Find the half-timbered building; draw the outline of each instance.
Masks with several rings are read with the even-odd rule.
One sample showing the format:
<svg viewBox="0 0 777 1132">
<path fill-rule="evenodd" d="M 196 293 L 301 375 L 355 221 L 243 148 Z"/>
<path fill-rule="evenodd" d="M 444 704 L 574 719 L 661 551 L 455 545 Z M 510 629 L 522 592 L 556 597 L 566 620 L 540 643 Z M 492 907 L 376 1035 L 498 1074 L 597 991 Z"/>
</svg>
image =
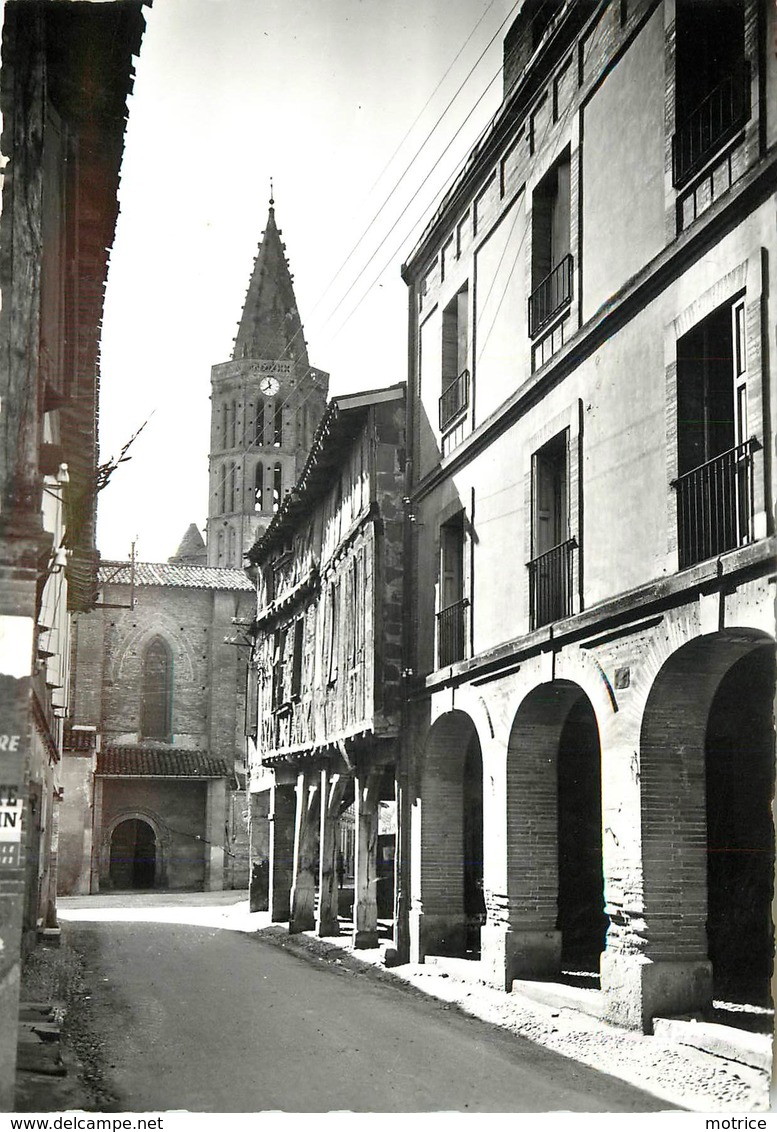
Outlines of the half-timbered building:
<svg viewBox="0 0 777 1132">
<path fill-rule="evenodd" d="M 405 406 L 403 384 L 379 391 L 336 397 L 330 403 L 295 487 L 249 555 L 258 582 L 249 699 L 255 746 L 248 765 L 253 881 L 252 908 L 268 907 L 274 920 L 288 921 L 292 932 L 315 928 L 320 935 L 338 934 L 340 816 L 352 806 L 354 838 L 353 940 L 357 947 L 377 946 L 379 888 L 391 914 L 392 901 L 382 890 L 393 885 L 394 823 L 384 820 L 382 836 L 380 810 L 393 812 L 401 717 L 403 494 L 405 467 Z"/>
</svg>

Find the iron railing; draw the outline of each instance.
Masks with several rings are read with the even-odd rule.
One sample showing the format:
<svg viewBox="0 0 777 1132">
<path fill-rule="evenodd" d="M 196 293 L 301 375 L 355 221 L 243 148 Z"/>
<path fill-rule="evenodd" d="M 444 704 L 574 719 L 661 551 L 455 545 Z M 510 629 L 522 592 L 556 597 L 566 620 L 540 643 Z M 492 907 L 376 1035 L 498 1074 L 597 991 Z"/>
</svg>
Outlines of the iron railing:
<svg viewBox="0 0 777 1132">
<path fill-rule="evenodd" d="M 677 494 L 679 569 L 684 568 L 749 542 L 752 537 L 754 507 L 753 488 L 753 454 L 759 443 L 751 439 L 715 457 L 672 482 Z"/>
<path fill-rule="evenodd" d="M 528 563 L 530 597 L 530 617 L 532 630 L 544 625 L 571 615 L 573 611 L 573 551 L 577 546 L 576 539 L 570 538 L 537 557 Z"/>
<path fill-rule="evenodd" d="M 568 253 L 538 285 L 530 295 L 528 303 L 529 336 L 534 337 L 561 310 L 571 301 L 573 284 L 573 257 Z"/>
<path fill-rule="evenodd" d="M 465 620 L 466 610 L 469 604 L 468 599 L 464 598 L 441 610 L 437 615 L 438 657 L 438 667 L 452 664 L 465 658 Z"/>
<path fill-rule="evenodd" d="M 750 69 L 747 61 L 741 61 L 734 70 L 723 79 L 685 119 L 680 122 L 672 140 L 673 156 L 673 183 L 676 187 L 683 184 L 704 166 L 710 156 L 736 133 L 747 121 L 750 115 Z"/>
<path fill-rule="evenodd" d="M 465 369 L 447 385 L 439 399 L 439 421 L 440 429 L 443 430 L 467 407 L 469 399 L 469 383 L 470 375 L 468 369 Z"/>
</svg>

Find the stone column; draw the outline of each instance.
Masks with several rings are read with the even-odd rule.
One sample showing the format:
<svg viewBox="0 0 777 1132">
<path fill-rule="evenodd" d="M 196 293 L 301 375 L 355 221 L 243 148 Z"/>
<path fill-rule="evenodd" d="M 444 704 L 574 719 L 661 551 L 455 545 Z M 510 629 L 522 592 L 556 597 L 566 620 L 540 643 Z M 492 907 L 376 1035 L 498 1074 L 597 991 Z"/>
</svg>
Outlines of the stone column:
<svg viewBox="0 0 777 1132">
<path fill-rule="evenodd" d="M 269 912 L 273 922 L 287 922 L 290 917 L 290 892 L 293 874 L 294 842 L 295 792 L 293 785 L 284 785 L 274 784 L 270 791 L 269 836 Z"/>
<path fill-rule="evenodd" d="M 381 777 L 380 770 L 372 769 L 365 775 L 358 775 L 355 781 L 356 821 L 356 843 L 354 889 L 354 919 L 353 948 L 372 948 L 378 946 L 376 889 L 377 883 L 377 853 L 379 789 Z"/>
<path fill-rule="evenodd" d="M 291 913 L 289 925 L 289 933 L 297 933 L 315 928 L 315 903 L 316 885 L 319 863 L 319 819 L 320 783 L 318 774 L 303 773 L 298 774 L 296 790 L 296 817 L 294 843 L 294 870 L 291 894 Z"/>
<path fill-rule="evenodd" d="M 605 900 L 610 926 L 600 964 L 602 990 L 607 1018 L 619 1025 L 651 1032 L 654 1016 L 688 1013 L 710 1004 L 712 997 L 711 965 L 707 957 L 704 923 L 706 908 L 703 735 L 700 727 L 696 736 L 689 694 L 684 704 L 677 704 L 675 719 L 682 722 L 686 742 L 676 758 L 670 736 L 662 734 L 651 759 L 645 759 L 645 735 L 639 751 L 636 733 L 628 734 L 626 712 L 621 714 L 602 743 Z"/>
<path fill-rule="evenodd" d="M 205 842 L 206 840 L 205 891 L 221 891 L 224 887 L 224 864 L 225 856 L 224 847 L 226 808 L 226 779 L 211 779 L 207 784 Z"/>
<path fill-rule="evenodd" d="M 338 848 L 339 812 L 347 781 L 346 776 L 321 770 L 320 832 L 319 881 L 319 896 L 316 920 L 316 932 L 318 936 L 339 935 L 338 910 L 338 890 L 336 862 Z"/>
</svg>

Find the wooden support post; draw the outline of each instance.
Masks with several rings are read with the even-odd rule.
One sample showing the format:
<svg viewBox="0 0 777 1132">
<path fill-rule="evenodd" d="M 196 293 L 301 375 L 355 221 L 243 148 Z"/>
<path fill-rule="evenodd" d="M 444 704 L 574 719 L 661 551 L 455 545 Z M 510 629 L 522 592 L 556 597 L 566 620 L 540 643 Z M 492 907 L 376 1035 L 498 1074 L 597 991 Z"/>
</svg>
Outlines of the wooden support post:
<svg viewBox="0 0 777 1132">
<path fill-rule="evenodd" d="M 294 829 L 295 797 L 294 786 L 274 784 L 271 789 L 269 854 L 270 867 L 269 884 L 269 911 L 273 922 L 284 922 L 290 919 L 290 893 L 293 871 Z"/>
<path fill-rule="evenodd" d="M 294 871 L 291 895 L 291 915 L 289 925 L 289 933 L 298 933 L 315 927 L 315 900 L 319 853 L 319 824 L 320 782 L 318 776 L 302 773 L 298 774 L 296 790 L 296 815 L 294 846 Z"/>
<path fill-rule="evenodd" d="M 382 775 L 380 768 L 371 770 L 365 775 L 358 775 L 355 781 L 356 821 L 356 843 L 354 889 L 354 919 L 353 948 L 373 948 L 378 946 L 376 889 L 377 885 L 377 853 L 379 788 Z"/>
<path fill-rule="evenodd" d="M 249 794 L 249 853 L 250 867 L 249 890 L 249 912 L 269 911 L 269 880 L 270 838 L 269 806 L 271 799 L 269 789 Z"/>
<path fill-rule="evenodd" d="M 339 934 L 338 911 L 337 855 L 338 849 L 339 813 L 348 778 L 341 774 L 332 774 L 325 769 L 321 771 L 319 889 L 318 909 L 316 919 L 316 934 L 321 937 Z"/>
</svg>

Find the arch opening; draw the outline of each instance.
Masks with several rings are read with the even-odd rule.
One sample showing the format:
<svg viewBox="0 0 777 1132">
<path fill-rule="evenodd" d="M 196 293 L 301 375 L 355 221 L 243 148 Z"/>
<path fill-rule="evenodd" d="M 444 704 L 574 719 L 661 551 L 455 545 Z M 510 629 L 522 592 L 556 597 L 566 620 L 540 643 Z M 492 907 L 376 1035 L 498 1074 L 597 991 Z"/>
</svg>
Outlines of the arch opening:
<svg viewBox="0 0 777 1132">
<path fill-rule="evenodd" d="M 156 836 L 153 829 L 149 823 L 137 818 L 132 818 L 119 823 L 114 830 L 111 839 L 109 875 L 112 887 L 127 890 L 152 889 L 155 883 L 157 856 Z"/>
<path fill-rule="evenodd" d="M 597 718 L 590 700 L 581 687 L 570 681 L 559 680 L 533 688 L 518 708 L 510 736 L 507 761 L 507 882 L 512 921 L 527 931 L 544 934 L 548 944 L 537 958 L 533 974 L 559 976 L 560 969 L 567 980 L 590 985 L 598 983 L 600 955 L 605 946 L 608 919 L 604 910 L 601 787 L 601 750 Z"/>
<path fill-rule="evenodd" d="M 462 868 L 463 906 L 465 922 L 464 956 L 470 958 L 480 958 L 480 932 L 485 920 L 483 853 L 483 770 L 481 750 L 477 736 L 474 730 L 465 752 L 463 770 L 462 824 Z"/>
<path fill-rule="evenodd" d="M 424 953 L 471 959 L 480 959 L 480 933 L 486 917 L 483 886 L 483 766 L 480 742 L 473 721 L 464 712 L 454 711 L 437 720 L 427 740 L 423 770 L 421 795 L 423 808 L 420 865 L 420 894 L 424 911 Z"/>
<path fill-rule="evenodd" d="M 759 1026 L 768 1016 L 773 930 L 771 918 L 774 854 L 771 808 L 774 778 L 773 710 L 775 678 L 774 643 L 766 634 L 750 628 L 731 628 L 693 639 L 669 656 L 657 675 L 645 705 L 640 740 L 640 782 L 644 910 L 640 930 L 653 960 L 696 965 L 700 982 L 679 989 L 672 999 L 675 1010 L 701 1009 L 730 1021 L 732 1004 L 737 1018 Z"/>
<path fill-rule="evenodd" d="M 770 986 L 773 964 L 773 927 L 770 913 L 774 870 L 774 835 L 770 805 L 774 783 L 773 702 L 776 664 L 772 647 L 762 646 L 737 661 L 724 676 L 713 698 L 708 717 L 705 739 L 705 767 L 707 846 L 707 938 L 715 999 L 767 1007 L 770 1003 Z"/>
<path fill-rule="evenodd" d="M 559 865 L 557 929 L 561 932 L 563 967 L 568 971 L 598 978 L 599 958 L 604 948 L 608 921 L 604 910 L 602 840 L 601 765 L 599 732 L 593 708 L 586 695 L 575 701 L 563 726 L 558 747 L 557 778 L 558 861 Z"/>
</svg>

